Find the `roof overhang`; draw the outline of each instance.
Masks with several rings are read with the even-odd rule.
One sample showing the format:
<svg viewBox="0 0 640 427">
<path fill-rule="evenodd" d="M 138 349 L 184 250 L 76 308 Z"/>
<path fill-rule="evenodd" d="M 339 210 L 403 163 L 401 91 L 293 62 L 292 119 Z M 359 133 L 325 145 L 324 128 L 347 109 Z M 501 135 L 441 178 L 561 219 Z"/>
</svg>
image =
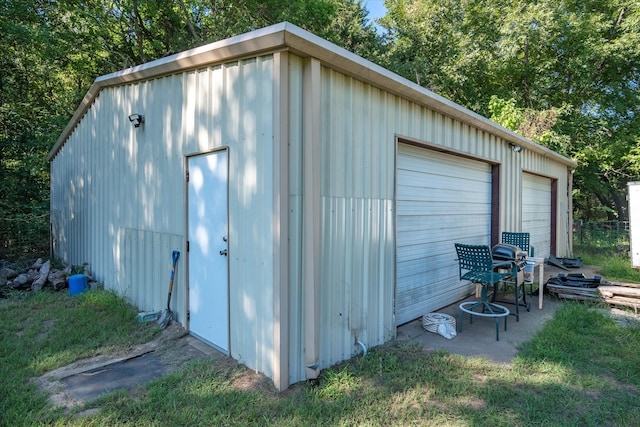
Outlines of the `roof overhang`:
<svg viewBox="0 0 640 427">
<path fill-rule="evenodd" d="M 323 65 L 352 76 L 362 81 L 443 114 L 529 150 L 554 159 L 570 168 L 577 168 L 577 163 L 547 148 L 533 142 L 511 131 L 470 110 L 463 107 L 396 74 L 288 22 L 285 22 L 192 49 L 144 64 L 99 77 L 93 83 L 46 158 L 51 161 L 70 135 L 103 88 L 151 79 L 238 59 L 284 50 L 288 50 L 302 57 L 314 57 L 321 61 Z"/>
</svg>

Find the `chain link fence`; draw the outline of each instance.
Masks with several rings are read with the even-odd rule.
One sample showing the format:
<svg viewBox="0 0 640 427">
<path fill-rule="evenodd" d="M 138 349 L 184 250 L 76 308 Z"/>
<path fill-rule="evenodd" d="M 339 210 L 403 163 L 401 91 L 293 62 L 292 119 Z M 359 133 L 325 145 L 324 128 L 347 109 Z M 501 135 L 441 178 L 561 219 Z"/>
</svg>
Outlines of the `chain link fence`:
<svg viewBox="0 0 640 427">
<path fill-rule="evenodd" d="M 37 215 L 29 214 L 23 214 L 10 218 L 0 218 L 0 258 L 14 261 L 49 255 L 50 241 L 49 213 Z"/>
<path fill-rule="evenodd" d="M 629 221 L 576 221 L 574 224 L 573 237 L 575 246 L 585 247 L 614 249 L 620 252 L 628 248 L 630 244 Z"/>
</svg>

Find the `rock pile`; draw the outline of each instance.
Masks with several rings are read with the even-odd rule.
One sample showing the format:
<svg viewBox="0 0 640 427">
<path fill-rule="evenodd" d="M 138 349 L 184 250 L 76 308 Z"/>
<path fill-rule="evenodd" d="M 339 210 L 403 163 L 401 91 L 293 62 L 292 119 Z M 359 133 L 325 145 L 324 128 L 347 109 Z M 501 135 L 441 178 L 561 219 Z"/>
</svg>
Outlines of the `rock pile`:
<svg viewBox="0 0 640 427">
<path fill-rule="evenodd" d="M 44 261 L 40 258 L 32 264 L 26 267 L 21 267 L 16 264 L 12 264 L 7 261 L 0 261 L 0 294 L 4 294 L 7 290 L 24 291 L 32 291 L 36 292 L 44 289 L 48 289 L 58 291 L 68 288 L 68 277 L 74 274 L 80 274 L 84 273 L 87 277 L 87 282 L 96 286 L 86 265 L 78 267 L 74 266 L 65 266 L 61 268 L 53 268 L 50 260 Z"/>
</svg>

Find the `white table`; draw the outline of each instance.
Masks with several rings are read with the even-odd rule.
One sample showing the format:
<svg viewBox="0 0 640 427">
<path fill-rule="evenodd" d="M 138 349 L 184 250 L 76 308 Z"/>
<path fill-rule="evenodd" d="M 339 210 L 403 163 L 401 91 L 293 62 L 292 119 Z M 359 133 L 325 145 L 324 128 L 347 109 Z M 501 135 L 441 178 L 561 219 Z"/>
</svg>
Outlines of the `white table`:
<svg viewBox="0 0 640 427">
<path fill-rule="evenodd" d="M 527 257 L 527 261 L 531 260 L 535 261 L 534 270 L 534 277 L 532 277 L 532 283 L 535 279 L 535 270 L 537 266 L 538 271 L 539 291 L 539 295 L 538 308 L 541 309 L 543 308 L 543 297 L 544 275 L 544 263 L 545 259 L 541 257 Z M 530 284 L 527 281 L 526 284 Z"/>
</svg>

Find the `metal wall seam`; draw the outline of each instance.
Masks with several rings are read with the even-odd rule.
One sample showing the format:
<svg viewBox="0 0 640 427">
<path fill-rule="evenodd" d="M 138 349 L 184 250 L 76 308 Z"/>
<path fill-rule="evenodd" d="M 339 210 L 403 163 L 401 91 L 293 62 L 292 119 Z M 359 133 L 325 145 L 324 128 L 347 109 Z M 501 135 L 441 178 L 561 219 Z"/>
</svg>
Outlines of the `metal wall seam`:
<svg viewBox="0 0 640 427">
<path fill-rule="evenodd" d="M 321 112 L 319 103 L 321 83 L 321 66 L 318 60 L 312 58 L 305 61 L 304 69 L 303 104 L 303 161 L 304 168 L 302 178 L 304 196 L 302 201 L 303 229 L 302 247 L 303 251 L 303 287 L 304 337 L 304 359 L 306 376 L 310 379 L 318 378 L 321 366 L 320 356 L 322 351 L 320 345 L 320 334 L 322 330 L 320 316 L 321 263 L 320 250 L 321 216 L 320 207 L 321 185 L 320 180 L 322 176 L 321 165 L 321 131 L 320 122 Z"/>
<path fill-rule="evenodd" d="M 273 380 L 277 390 L 283 390 L 289 387 L 290 383 L 289 361 L 290 355 L 290 343 L 289 334 L 290 318 L 289 313 L 290 309 L 289 300 L 290 291 L 289 266 L 290 251 L 289 242 L 289 136 L 290 129 L 289 120 L 289 77 L 288 52 L 274 53 L 273 66 L 273 100 L 272 104 L 273 118 L 273 163 L 272 167 L 273 181 L 273 233 L 274 237 L 273 252 L 274 265 L 273 270 L 273 325 L 272 329 L 273 337 Z"/>
<path fill-rule="evenodd" d="M 289 94 L 289 177 L 288 181 L 289 201 L 289 223 L 288 227 L 289 241 L 289 340 L 290 344 L 289 353 L 289 382 L 294 383 L 305 379 L 304 354 L 304 322 L 302 310 L 300 309 L 303 305 L 302 246 L 302 201 L 303 197 L 302 180 L 303 153 L 302 149 L 303 131 L 302 127 L 303 95 L 303 71 L 304 67 L 302 58 L 289 54 L 288 58 L 289 72 L 288 90 Z"/>
</svg>

